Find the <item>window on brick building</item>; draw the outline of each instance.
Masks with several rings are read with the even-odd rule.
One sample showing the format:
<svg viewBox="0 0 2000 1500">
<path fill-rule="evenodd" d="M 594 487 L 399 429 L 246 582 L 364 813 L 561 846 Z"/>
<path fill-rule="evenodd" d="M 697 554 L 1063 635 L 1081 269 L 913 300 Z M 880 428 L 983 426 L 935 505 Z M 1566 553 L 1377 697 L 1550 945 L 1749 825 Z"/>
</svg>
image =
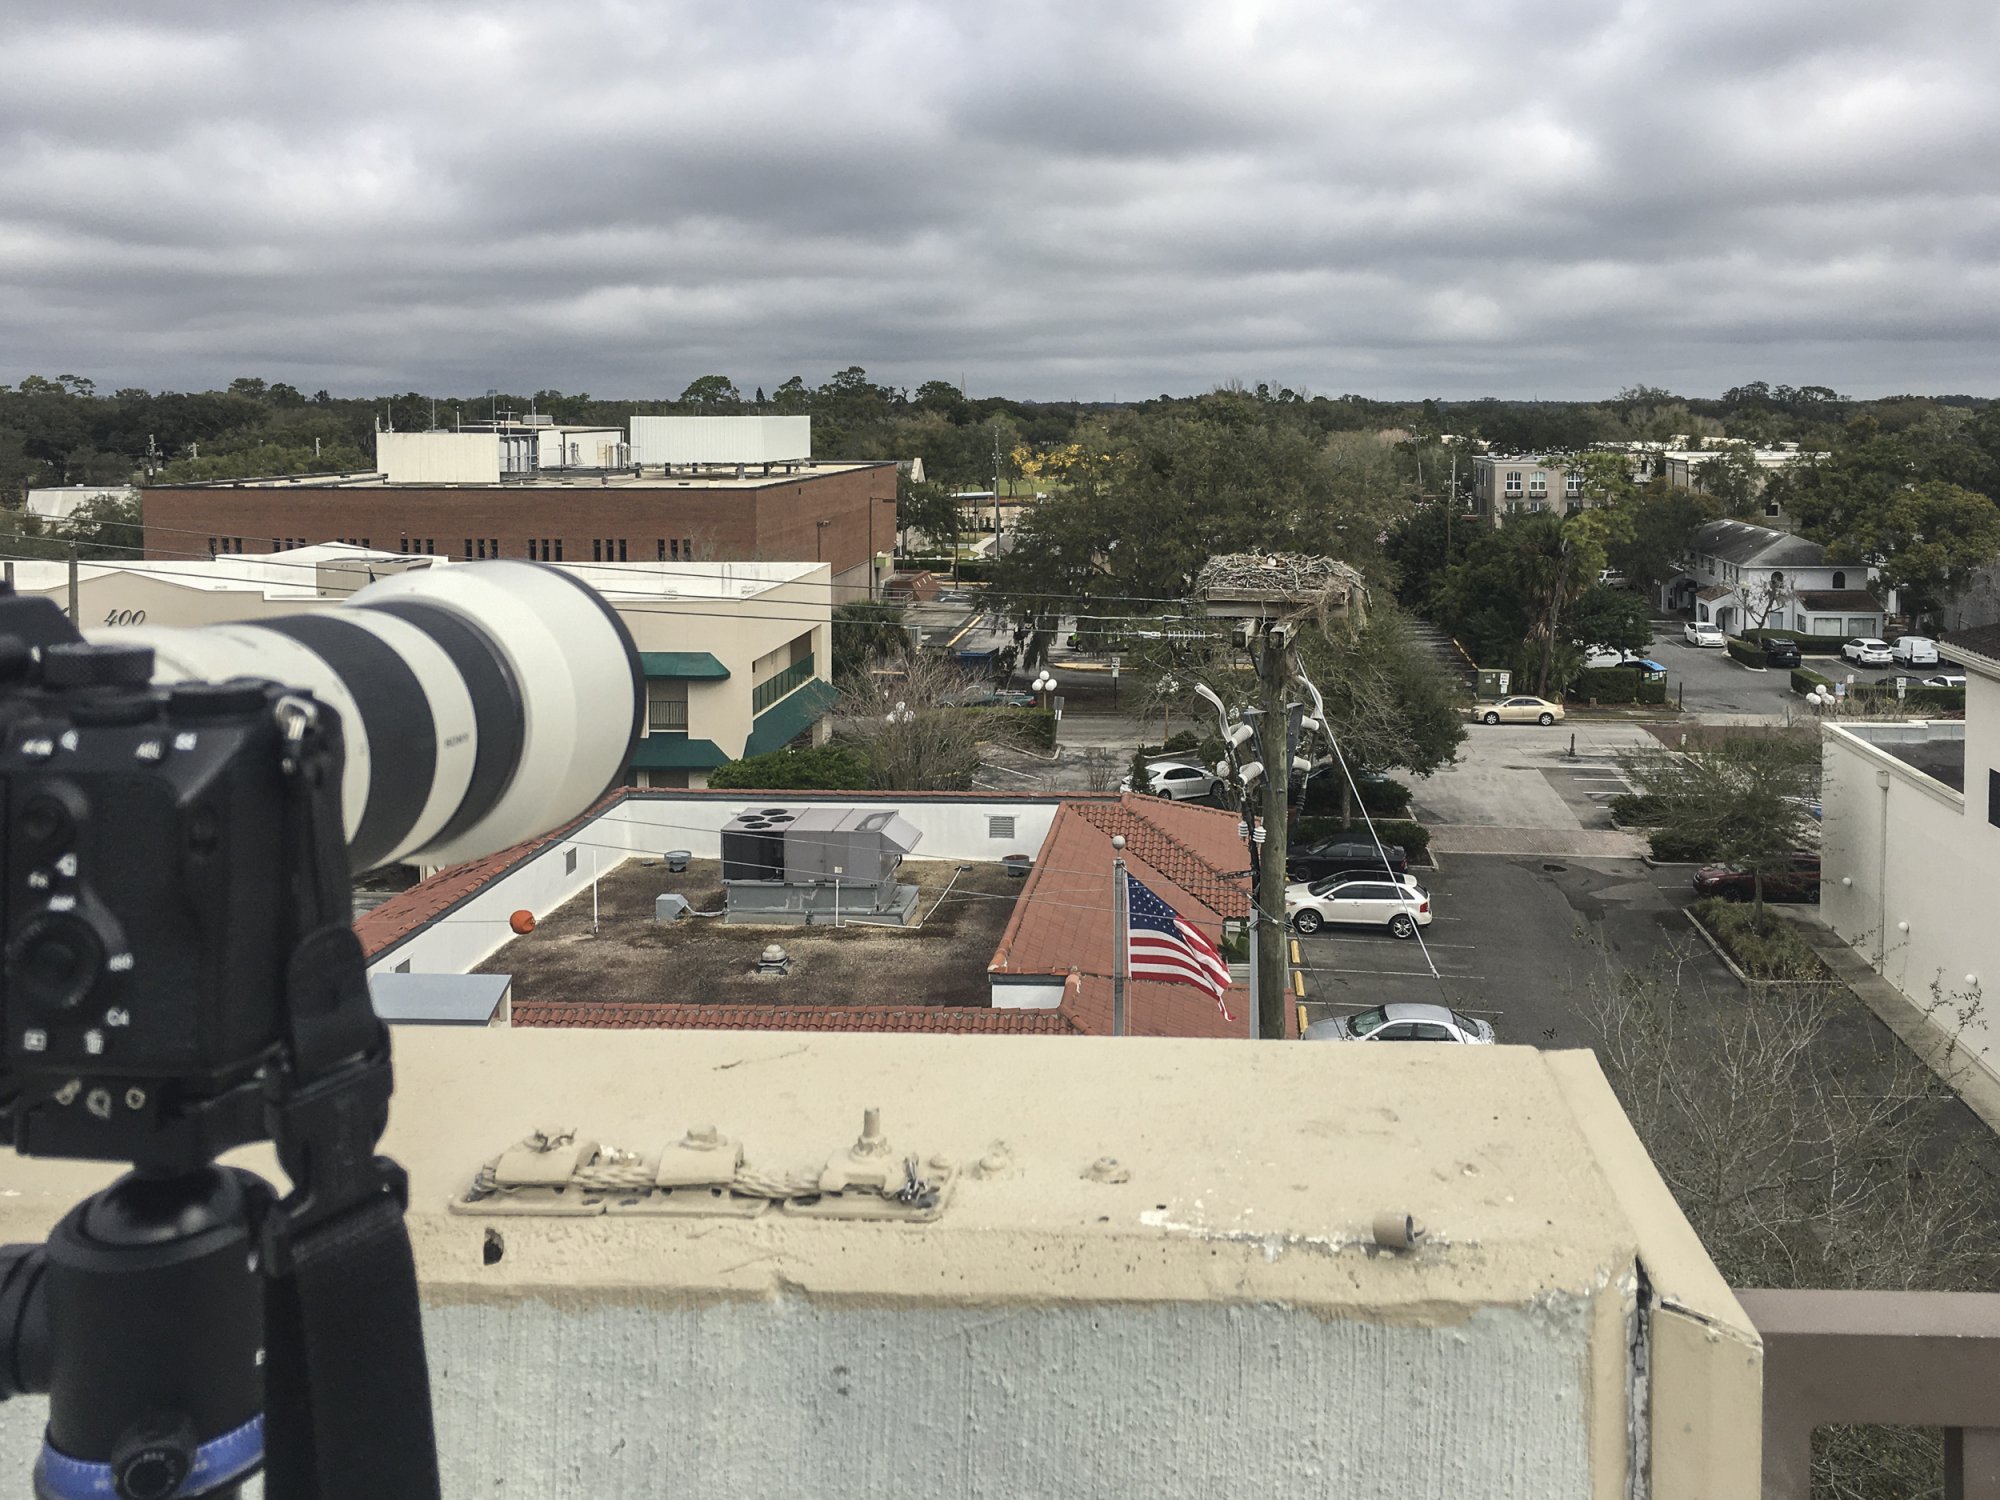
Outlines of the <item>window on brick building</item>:
<svg viewBox="0 0 2000 1500">
<path fill-rule="evenodd" d="M 623 562 L 628 561 L 627 554 L 627 540 L 622 538 L 618 542 L 618 561 Z"/>
<path fill-rule="evenodd" d="M 667 543 L 665 539 L 657 539 L 658 553 L 658 560 L 667 560 Z"/>
<path fill-rule="evenodd" d="M 671 541 L 671 555 L 673 560 L 679 560 L 681 555 L 680 544 L 680 539 L 676 538 Z"/>
<path fill-rule="evenodd" d="M 467 537 L 464 541 L 464 558 L 470 561 L 473 557 L 473 540 Z"/>
<path fill-rule="evenodd" d="M 693 556 L 692 538 L 682 538 L 682 557 L 687 560 L 692 560 Z"/>
<path fill-rule="evenodd" d="M 556 538 L 554 545 L 554 557 L 555 561 L 559 562 L 563 561 L 564 545 L 562 538 Z"/>
<path fill-rule="evenodd" d="M 593 538 L 593 561 L 602 561 L 602 540 Z"/>
<path fill-rule="evenodd" d="M 499 540 L 496 538 L 489 539 L 489 556 L 495 559 L 502 557 Z"/>
</svg>

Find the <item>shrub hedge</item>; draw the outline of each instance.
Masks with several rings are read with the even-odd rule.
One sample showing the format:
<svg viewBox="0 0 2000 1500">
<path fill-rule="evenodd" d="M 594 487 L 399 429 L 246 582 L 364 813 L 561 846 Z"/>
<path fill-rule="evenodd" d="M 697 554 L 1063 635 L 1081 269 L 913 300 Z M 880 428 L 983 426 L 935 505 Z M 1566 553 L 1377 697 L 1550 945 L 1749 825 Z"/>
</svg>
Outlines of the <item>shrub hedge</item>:
<svg viewBox="0 0 2000 1500">
<path fill-rule="evenodd" d="M 1893 685 L 1857 684 L 1848 689 L 1847 696 L 1867 707 L 1874 709 L 1900 708 L 1906 711 L 1932 711 L 1942 713 L 1963 713 L 1965 709 L 1965 688 L 1910 686 L 1899 697 Z M 1791 670 L 1791 689 L 1803 696 L 1822 686 L 1833 687 L 1833 681 L 1825 675 L 1805 668 Z"/>
<path fill-rule="evenodd" d="M 1361 792 L 1358 802 L 1374 818 L 1403 818 L 1409 810 L 1413 794 L 1409 786 L 1392 779 L 1371 783 L 1357 779 Z M 1316 773 L 1307 784 L 1303 805 L 1303 813 L 1337 817 L 1341 808 L 1341 792 L 1346 780 L 1336 766 L 1329 770 Z"/>
<path fill-rule="evenodd" d="M 1055 750 L 1058 723 L 1052 710 L 1032 707 L 1013 707 L 997 706 L 970 710 L 992 718 L 992 727 L 1000 731 L 1000 736 L 1012 743 L 1047 752 Z"/>
<path fill-rule="evenodd" d="M 1763 651 L 1760 645 L 1749 640 L 1725 636 L 1725 645 L 1729 655 L 1739 662 L 1748 666 L 1763 668 L 1766 664 Z"/>
<path fill-rule="evenodd" d="M 1711 863 L 1719 857 L 1715 848 L 1707 843 L 1662 829 L 1657 829 L 1649 835 L 1649 853 L 1654 860 L 1669 863 Z"/>
<path fill-rule="evenodd" d="M 1965 709 L 1965 688 L 1911 686 L 1899 697 L 1893 686 L 1857 686 L 1849 691 L 1867 706 L 1881 708 L 1900 707 L 1906 710 L 1928 710 L 1963 713 Z"/>
<path fill-rule="evenodd" d="M 1807 980 L 1824 977 L 1827 971 L 1815 953 L 1790 924 L 1766 909 L 1761 924 L 1754 920 L 1752 905 L 1711 897 L 1694 902 L 1690 909 L 1747 977 L 1763 980 Z"/>
<path fill-rule="evenodd" d="M 1648 674 L 1625 667 L 1584 668 L 1569 689 L 1568 696 L 1574 699 L 1610 704 L 1621 703 L 1664 704 L 1667 700 L 1667 685 L 1664 678 L 1650 678 Z"/>
<path fill-rule="evenodd" d="M 1659 818 L 1654 799 L 1643 794 L 1627 793 L 1613 797 L 1608 805 L 1615 821 L 1625 825 L 1637 827 L 1648 827 L 1657 825 Z"/>
<path fill-rule="evenodd" d="M 869 763 L 864 753 L 850 746 L 831 744 L 804 749 L 786 748 L 725 763 L 708 774 L 710 788 L 776 790 L 862 790 L 870 786 Z"/>
</svg>

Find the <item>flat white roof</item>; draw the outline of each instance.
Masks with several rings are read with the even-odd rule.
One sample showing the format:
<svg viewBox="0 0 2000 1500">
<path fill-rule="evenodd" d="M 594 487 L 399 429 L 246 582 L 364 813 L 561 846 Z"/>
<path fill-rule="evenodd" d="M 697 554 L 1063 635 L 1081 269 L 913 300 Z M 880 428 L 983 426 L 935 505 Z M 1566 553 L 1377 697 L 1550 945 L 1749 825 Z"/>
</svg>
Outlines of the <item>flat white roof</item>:
<svg viewBox="0 0 2000 1500">
<path fill-rule="evenodd" d="M 804 581 L 827 566 L 817 563 L 758 561 L 706 562 L 654 561 L 611 564 L 558 563 L 553 565 L 613 599 L 649 592 L 663 599 L 718 599 L 754 597 L 784 585 Z"/>
<path fill-rule="evenodd" d="M 326 543 L 297 548 L 274 554 L 224 554 L 212 559 L 177 559 L 79 563 L 79 582 L 117 573 L 156 578 L 160 582 L 199 591 L 260 592 L 265 598 L 321 598 L 320 569 L 330 565 L 364 566 L 375 562 L 418 562 L 440 567 L 464 566 L 463 560 Z M 808 579 L 828 566 L 820 563 L 765 561 L 642 561 L 613 564 L 552 564 L 605 596 L 621 601 L 645 595 L 668 603 L 676 599 L 709 600 L 754 598 L 779 587 Z M 15 587 L 24 592 L 48 592 L 67 588 L 68 566 L 64 561 L 14 560 Z"/>
</svg>

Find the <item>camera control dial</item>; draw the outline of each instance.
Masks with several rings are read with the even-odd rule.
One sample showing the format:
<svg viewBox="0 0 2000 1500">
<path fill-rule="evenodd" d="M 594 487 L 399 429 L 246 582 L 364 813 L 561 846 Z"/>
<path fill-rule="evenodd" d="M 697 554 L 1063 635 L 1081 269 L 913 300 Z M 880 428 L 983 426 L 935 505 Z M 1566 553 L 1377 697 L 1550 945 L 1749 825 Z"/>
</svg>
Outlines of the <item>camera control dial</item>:
<svg viewBox="0 0 2000 1500">
<path fill-rule="evenodd" d="M 77 1016 L 107 968 L 107 948 L 101 936 L 87 919 L 75 913 L 49 912 L 31 919 L 8 946 L 6 959 L 9 987 L 32 1012 L 47 1020 L 62 1020 Z"/>
</svg>

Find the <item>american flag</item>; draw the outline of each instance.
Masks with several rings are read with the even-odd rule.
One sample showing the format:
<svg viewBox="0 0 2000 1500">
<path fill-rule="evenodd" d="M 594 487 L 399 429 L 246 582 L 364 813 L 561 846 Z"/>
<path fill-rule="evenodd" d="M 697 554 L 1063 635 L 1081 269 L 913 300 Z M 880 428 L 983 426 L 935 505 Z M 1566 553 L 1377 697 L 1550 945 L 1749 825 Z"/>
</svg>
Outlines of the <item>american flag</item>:
<svg viewBox="0 0 2000 1500">
<path fill-rule="evenodd" d="M 1231 982 L 1228 967 L 1215 945 L 1200 931 L 1139 880 L 1127 873 L 1129 974 L 1133 978 L 1192 985 L 1213 995 L 1224 1020 L 1235 1021 L 1224 1000 Z"/>
</svg>

